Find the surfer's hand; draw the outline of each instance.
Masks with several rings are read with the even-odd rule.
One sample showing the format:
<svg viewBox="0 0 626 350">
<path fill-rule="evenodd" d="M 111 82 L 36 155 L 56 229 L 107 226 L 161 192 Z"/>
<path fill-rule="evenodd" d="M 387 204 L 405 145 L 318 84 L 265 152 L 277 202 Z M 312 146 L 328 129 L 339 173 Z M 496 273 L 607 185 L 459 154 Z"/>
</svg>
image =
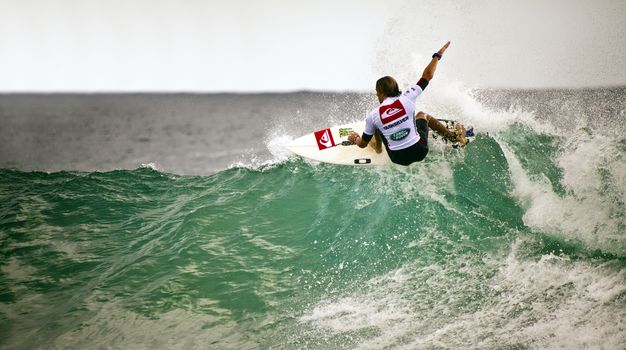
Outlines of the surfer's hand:
<svg viewBox="0 0 626 350">
<path fill-rule="evenodd" d="M 351 132 L 348 136 L 348 140 L 351 142 L 356 143 L 356 141 L 359 136 L 356 132 L 352 131 L 354 132 Z"/>
<path fill-rule="evenodd" d="M 445 54 L 444 53 L 450 45 L 450 41 L 449 41 L 437 52 L 441 55 Z"/>
</svg>

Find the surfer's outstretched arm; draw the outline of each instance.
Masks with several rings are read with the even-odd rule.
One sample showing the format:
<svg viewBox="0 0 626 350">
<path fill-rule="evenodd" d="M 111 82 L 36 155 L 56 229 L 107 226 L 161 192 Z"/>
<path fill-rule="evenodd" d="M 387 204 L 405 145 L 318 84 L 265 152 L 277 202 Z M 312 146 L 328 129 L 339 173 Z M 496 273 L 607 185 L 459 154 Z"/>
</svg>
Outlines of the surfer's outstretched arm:
<svg viewBox="0 0 626 350">
<path fill-rule="evenodd" d="M 424 70 L 422 75 L 422 79 L 429 81 L 434 77 L 434 74 L 437 67 L 438 62 L 441 58 L 450 44 L 449 40 L 438 52 L 434 54 L 431 60 L 431 61 Z"/>
</svg>

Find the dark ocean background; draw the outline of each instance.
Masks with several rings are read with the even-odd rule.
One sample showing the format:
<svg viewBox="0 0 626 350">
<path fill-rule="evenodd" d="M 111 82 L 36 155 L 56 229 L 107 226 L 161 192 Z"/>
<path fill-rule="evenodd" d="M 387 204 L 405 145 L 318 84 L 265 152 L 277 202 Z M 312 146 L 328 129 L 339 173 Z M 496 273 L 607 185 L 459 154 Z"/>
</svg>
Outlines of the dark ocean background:
<svg viewBox="0 0 626 350">
<path fill-rule="evenodd" d="M 456 119 L 474 127 L 479 135 L 462 151 L 432 146 L 426 161 L 409 167 L 361 168 L 310 163 L 285 151 L 281 145 L 299 136 L 327 126 L 363 119 L 367 110 L 375 106 L 375 95 L 353 93 L 45 95 L 0 95 L 0 349 L 606 349 L 624 349 L 626 335 L 626 88 L 570 90 L 470 90 L 459 84 L 433 84 L 418 101 L 418 108 L 441 118 Z"/>
</svg>

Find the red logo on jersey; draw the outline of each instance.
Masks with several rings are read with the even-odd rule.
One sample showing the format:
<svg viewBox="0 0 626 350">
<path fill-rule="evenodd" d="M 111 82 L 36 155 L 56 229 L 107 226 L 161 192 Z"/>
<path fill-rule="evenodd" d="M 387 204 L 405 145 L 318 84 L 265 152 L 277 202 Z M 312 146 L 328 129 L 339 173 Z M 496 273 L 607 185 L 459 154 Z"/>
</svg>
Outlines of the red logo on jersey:
<svg viewBox="0 0 626 350">
<path fill-rule="evenodd" d="M 388 105 L 380 106 L 379 110 L 381 121 L 383 125 L 392 122 L 397 119 L 407 114 L 404 108 L 399 99 L 397 99 L 392 103 Z"/>
<path fill-rule="evenodd" d="M 314 132 L 314 133 L 318 146 L 319 150 L 321 150 L 335 146 L 335 143 L 331 133 L 330 129 L 324 129 Z"/>
</svg>

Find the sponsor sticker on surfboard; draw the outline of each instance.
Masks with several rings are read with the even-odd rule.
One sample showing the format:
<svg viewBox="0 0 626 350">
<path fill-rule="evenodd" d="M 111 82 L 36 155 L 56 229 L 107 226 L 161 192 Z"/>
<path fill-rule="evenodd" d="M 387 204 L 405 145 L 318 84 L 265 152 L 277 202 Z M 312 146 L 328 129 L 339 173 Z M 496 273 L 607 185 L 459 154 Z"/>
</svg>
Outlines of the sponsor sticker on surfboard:
<svg viewBox="0 0 626 350">
<path fill-rule="evenodd" d="M 314 132 L 314 133 L 318 146 L 319 150 L 322 150 L 333 147 L 336 145 L 333 138 L 329 127 L 326 129 L 321 130 Z"/>
</svg>

